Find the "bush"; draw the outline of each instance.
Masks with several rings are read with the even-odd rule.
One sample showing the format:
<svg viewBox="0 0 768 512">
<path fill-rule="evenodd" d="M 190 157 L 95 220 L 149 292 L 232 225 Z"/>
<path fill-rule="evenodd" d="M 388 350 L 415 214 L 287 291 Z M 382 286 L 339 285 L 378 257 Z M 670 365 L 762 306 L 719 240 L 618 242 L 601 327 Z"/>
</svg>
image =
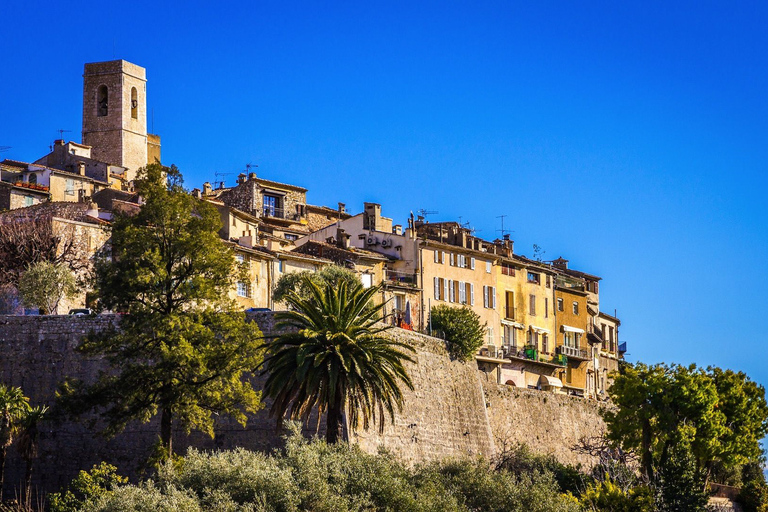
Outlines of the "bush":
<svg viewBox="0 0 768 512">
<path fill-rule="evenodd" d="M 483 343 L 486 330 L 486 324 L 480 324 L 480 317 L 470 307 L 453 307 L 445 305 L 439 305 L 432 308 L 430 315 L 431 328 L 434 335 L 443 337 L 447 343 L 449 351 L 452 357 L 466 361 L 471 360 Z"/>
<path fill-rule="evenodd" d="M 49 495 L 50 507 L 51 512 L 75 512 L 81 510 L 83 504 L 109 494 L 120 486 L 127 483 L 127 478 L 117 475 L 117 468 L 104 462 L 95 466 L 89 471 L 80 471 L 78 475 L 70 484 L 64 493 L 54 493 Z"/>
<path fill-rule="evenodd" d="M 560 492 L 573 494 L 578 496 L 594 478 L 582 473 L 578 467 L 562 464 L 552 455 L 535 454 L 525 444 L 518 444 L 501 451 L 494 461 L 496 469 L 506 471 L 519 476 L 536 473 L 541 474 L 548 473 L 552 474 L 559 488 Z"/>
<path fill-rule="evenodd" d="M 329 265 L 316 272 L 306 271 L 283 274 L 277 281 L 273 293 L 273 300 L 276 302 L 282 302 L 290 291 L 296 292 L 301 298 L 308 298 L 310 294 L 309 290 L 304 282 L 305 277 L 308 277 L 317 284 L 331 283 L 334 287 L 343 281 L 347 282 L 350 290 L 353 286 L 361 286 L 362 284 L 359 278 L 353 271 L 337 265 Z"/>
<path fill-rule="evenodd" d="M 77 508 L 62 508 L 57 511 L 83 510 L 94 512 L 129 511 L 169 511 L 334 512 L 371 511 L 438 512 L 503 511 L 519 512 L 578 511 L 579 507 L 575 499 L 560 492 L 551 473 L 535 471 L 529 474 L 516 475 L 505 470 L 495 470 L 483 459 L 435 462 L 410 468 L 386 452 L 375 455 L 364 453 L 358 446 L 342 444 L 329 445 L 322 441 L 308 441 L 299 435 L 297 426 L 293 426 L 284 452 L 265 455 L 240 449 L 224 452 L 204 453 L 192 449 L 180 464 L 167 464 L 160 470 L 156 481 L 149 480 L 139 485 L 121 486 L 107 492 L 97 492 L 79 503 Z"/>
</svg>

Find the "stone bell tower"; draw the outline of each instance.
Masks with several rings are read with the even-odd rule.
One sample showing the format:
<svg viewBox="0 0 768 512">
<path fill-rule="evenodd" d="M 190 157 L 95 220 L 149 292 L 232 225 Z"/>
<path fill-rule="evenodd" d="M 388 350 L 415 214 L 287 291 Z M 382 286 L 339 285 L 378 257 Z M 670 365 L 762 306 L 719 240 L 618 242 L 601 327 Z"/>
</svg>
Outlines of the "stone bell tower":
<svg viewBox="0 0 768 512">
<path fill-rule="evenodd" d="M 146 97 L 146 72 L 144 68 L 123 60 L 84 64 L 82 144 L 92 146 L 92 158 L 108 163 L 127 167 L 127 180 L 132 182 L 138 169 L 148 164 L 148 143 Z M 150 142 L 159 156 L 159 138 L 150 136 Z"/>
</svg>

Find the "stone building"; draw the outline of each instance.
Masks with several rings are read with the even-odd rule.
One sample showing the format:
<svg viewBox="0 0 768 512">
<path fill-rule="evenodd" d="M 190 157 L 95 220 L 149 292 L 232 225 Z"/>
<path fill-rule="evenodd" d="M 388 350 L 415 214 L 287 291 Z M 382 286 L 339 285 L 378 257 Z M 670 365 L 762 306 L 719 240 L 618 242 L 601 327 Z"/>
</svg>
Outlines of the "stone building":
<svg viewBox="0 0 768 512">
<path fill-rule="evenodd" d="M 156 161 L 160 161 L 160 137 L 147 133 L 146 70 L 139 66 L 123 60 L 84 64 L 83 96 L 82 145 L 90 146 L 93 159 L 125 168 L 125 181 L 129 182 L 134 179 L 138 169 Z"/>
<path fill-rule="evenodd" d="M 87 176 L 85 172 L 85 166 L 81 165 L 76 172 L 67 171 L 38 164 L 15 161 L 6 159 L 2 163 L 2 181 L 28 190 L 28 196 L 32 191 L 45 192 L 48 196 L 48 200 L 55 202 L 87 202 L 97 192 L 110 186 L 109 182 Z M 24 205 L 20 205 L 20 202 L 13 203 L 7 208 L 30 206 L 42 201 L 25 199 Z"/>
</svg>

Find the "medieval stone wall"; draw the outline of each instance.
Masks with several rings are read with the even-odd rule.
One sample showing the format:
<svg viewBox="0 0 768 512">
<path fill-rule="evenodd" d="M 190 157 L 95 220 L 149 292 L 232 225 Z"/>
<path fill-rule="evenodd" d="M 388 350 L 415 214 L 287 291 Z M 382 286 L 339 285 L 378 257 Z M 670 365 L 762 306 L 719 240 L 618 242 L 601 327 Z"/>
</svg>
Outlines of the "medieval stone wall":
<svg viewBox="0 0 768 512">
<path fill-rule="evenodd" d="M 406 364 L 415 389 L 405 392 L 405 406 L 392 425 L 388 420 L 381 434 L 375 429 L 350 433 L 350 438 L 371 453 L 383 446 L 410 463 L 450 456 L 492 456 L 502 443 L 512 438 L 528 444 L 536 451 L 554 454 L 564 462 L 590 462 L 585 458 L 575 455 L 570 449 L 583 434 L 597 434 L 602 427 L 595 405 L 582 400 L 540 392 L 515 389 L 486 382 L 474 363 L 452 362 L 440 340 L 400 329 L 391 331 L 391 336 L 415 347 L 414 362 Z M 0 316 L 0 382 L 21 387 L 34 404 L 53 405 L 56 387 L 67 377 L 91 381 L 108 368 L 103 360 L 84 357 L 74 350 L 82 337 L 93 331 L 103 331 L 118 323 L 119 317 L 108 315 L 86 317 L 48 316 Z M 116 465 L 122 474 L 138 477 L 140 462 L 146 459 L 159 431 L 156 423 L 129 425 L 125 432 L 110 440 L 97 436 L 99 424 L 91 425 L 86 418 L 79 422 L 44 423 L 41 428 L 40 455 L 34 466 L 34 484 L 40 492 L 52 492 L 66 484 L 82 469 L 88 469 L 102 460 Z M 205 449 L 227 449 L 240 446 L 253 450 L 267 451 L 282 445 L 281 436 L 268 412 L 269 401 L 265 401 L 266 408 L 251 416 L 246 428 L 226 419 L 217 422 L 214 440 L 196 432 L 189 436 L 175 432 L 174 449 L 182 454 L 189 445 Z M 12 446 L 6 469 L 6 492 L 12 493 L 22 480 L 24 465 Z M 251 315 L 265 333 L 273 332 L 273 318 L 270 312 Z M 323 423 L 313 416 L 305 427 L 305 434 L 324 433 Z M 254 379 L 254 387 L 261 388 L 264 377 Z"/>
<path fill-rule="evenodd" d="M 578 452 L 580 441 L 600 436 L 605 430 L 605 424 L 600 414 L 600 410 L 608 405 L 602 402 L 590 401 L 565 395 L 503 385 L 483 379 L 483 386 L 487 408 L 487 414 L 493 438 L 497 449 L 511 448 L 517 444 L 525 444 L 535 452 L 554 455 L 560 462 L 590 468 L 598 462 L 595 457 Z"/>
</svg>

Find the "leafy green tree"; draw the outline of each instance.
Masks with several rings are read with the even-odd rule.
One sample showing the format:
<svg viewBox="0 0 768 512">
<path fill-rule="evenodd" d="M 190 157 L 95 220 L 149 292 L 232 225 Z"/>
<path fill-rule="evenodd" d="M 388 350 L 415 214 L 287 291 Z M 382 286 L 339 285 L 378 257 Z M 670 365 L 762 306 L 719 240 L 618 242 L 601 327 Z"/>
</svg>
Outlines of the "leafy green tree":
<svg viewBox="0 0 768 512">
<path fill-rule="evenodd" d="M 657 482 L 656 470 L 671 467 L 690 456 L 697 472 L 703 474 L 704 488 L 716 462 L 727 467 L 753 460 L 760 452 L 759 441 L 766 433 L 768 426 L 768 411 L 763 388 L 750 381 L 744 374 L 710 368 L 706 371 L 693 365 L 689 367 L 660 365 L 650 366 L 639 363 L 635 365 L 625 365 L 621 374 L 617 376 L 609 392 L 616 408 L 604 411 L 609 438 L 625 450 L 636 451 L 640 456 L 642 470 L 648 482 Z M 676 451 L 683 439 L 687 454 Z"/>
<path fill-rule="evenodd" d="M 127 484 L 129 479 L 117 474 L 117 468 L 102 461 L 99 465 L 94 465 L 90 471 L 80 471 L 76 477 L 63 493 L 53 493 L 48 496 L 51 512 L 79 512 L 87 502 L 106 496 L 119 486 Z"/>
<path fill-rule="evenodd" d="M 452 357 L 467 361 L 471 360 L 483 343 L 487 324 L 481 324 L 479 315 L 468 307 L 453 307 L 445 305 L 433 306 L 430 315 L 430 321 L 433 334 L 444 338 L 448 345 L 448 349 Z"/>
<path fill-rule="evenodd" d="M 8 386 L 4 384 L 0 384 L 0 503 L 2 502 L 3 496 L 5 463 L 8 449 L 13 442 L 19 427 L 19 421 L 27 412 L 30 408 L 29 399 L 25 397 L 21 388 Z"/>
<path fill-rule="evenodd" d="M 38 307 L 48 314 L 55 313 L 61 300 L 65 298 L 72 298 L 77 292 L 77 285 L 75 277 L 71 270 L 64 263 L 52 263 L 48 261 L 41 261 L 31 265 L 21 277 L 19 284 L 19 292 L 24 303 L 28 306 Z"/>
<path fill-rule="evenodd" d="M 273 300 L 277 302 L 281 302 L 285 300 L 289 293 L 293 292 L 305 299 L 311 298 L 311 291 L 306 283 L 308 279 L 321 287 L 324 283 L 328 283 L 333 286 L 337 286 L 342 282 L 346 282 L 349 289 L 358 286 L 362 286 L 360 279 L 353 271 L 337 265 L 328 265 L 316 272 L 306 271 L 287 273 L 282 275 L 277 281 L 273 293 Z"/>
<path fill-rule="evenodd" d="M 578 499 L 585 510 L 592 511 L 627 512 L 652 512 L 656 510 L 654 498 L 651 489 L 646 486 L 637 486 L 625 491 L 621 486 L 609 479 L 605 481 L 590 483 Z"/>
<path fill-rule="evenodd" d="M 25 475 L 24 498 L 27 508 L 31 510 L 31 485 L 33 464 L 38 455 L 39 439 L 39 425 L 45 419 L 48 412 L 48 407 L 43 405 L 34 407 L 26 411 L 20 421 L 20 428 L 18 442 L 18 452 L 24 460 L 26 465 Z"/>
<path fill-rule="evenodd" d="M 768 488 L 763 471 L 764 464 L 765 460 L 761 458 L 760 462 L 751 462 L 742 466 L 741 478 L 742 482 L 740 494 L 736 497 L 744 512 L 768 512 Z"/>
<path fill-rule="evenodd" d="M 213 436 L 213 416 L 220 413 L 231 415 L 244 425 L 247 420 L 245 413 L 260 408 L 260 393 L 254 390 L 247 377 L 262 361 L 261 334 L 255 324 L 249 323 L 228 296 L 233 281 L 238 275 L 234 254 L 219 239 L 220 218 L 214 207 L 189 195 L 182 187 L 181 175 L 175 167 L 167 168 L 154 164 L 140 171 L 135 184 L 145 203 L 135 215 L 117 215 L 113 222 L 112 239 L 112 257 L 101 261 L 96 265 L 97 287 L 102 306 L 124 313 L 118 329 L 86 338 L 78 348 L 84 354 L 105 357 L 115 371 L 100 376 L 97 382 L 89 385 L 70 381 L 61 386 L 60 396 L 66 409 L 78 415 L 95 408 L 106 422 L 106 434 L 117 434 L 132 420 L 146 422 L 160 413 L 160 442 L 164 458 L 172 455 L 172 433 L 175 424 L 188 432 L 197 428 Z"/>
<path fill-rule="evenodd" d="M 414 388 L 403 365 L 404 361 L 414 361 L 407 353 L 412 347 L 382 336 L 387 327 L 377 323 L 383 305 L 371 306 L 372 299 L 379 290 L 378 286 L 365 289 L 359 286 L 349 286 L 345 280 L 335 285 L 328 283 L 320 285 L 307 278 L 304 283 L 310 291 L 311 297 L 306 299 L 292 292 L 284 298 L 293 310 L 277 313 L 277 328 L 289 330 L 267 345 L 266 370 L 268 377 L 263 391 L 274 400 L 270 413 L 281 418 L 290 410 L 290 418 L 307 418 L 315 406 L 321 414 L 326 414 L 327 430 L 326 436 L 328 443 L 337 443 L 342 430 L 343 414 L 347 413 L 350 425 L 357 425 L 360 418 L 365 429 L 378 418 L 382 429 L 385 409 L 394 422 L 395 407 L 402 409 L 403 396 L 399 385 Z"/>
</svg>

